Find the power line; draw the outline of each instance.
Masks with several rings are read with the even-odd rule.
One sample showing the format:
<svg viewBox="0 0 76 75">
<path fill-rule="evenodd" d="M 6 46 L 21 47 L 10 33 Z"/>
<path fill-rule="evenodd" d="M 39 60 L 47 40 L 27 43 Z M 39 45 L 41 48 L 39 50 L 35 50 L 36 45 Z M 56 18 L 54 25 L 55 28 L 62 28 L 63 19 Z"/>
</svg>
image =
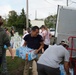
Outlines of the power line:
<svg viewBox="0 0 76 75">
<path fill-rule="evenodd" d="M 50 4 L 51 3 L 46 0 L 43 0 L 45 1 Z"/>
<path fill-rule="evenodd" d="M 51 8 L 51 6 L 47 7 L 41 7 L 36 9 L 42 9 Z"/>
<path fill-rule="evenodd" d="M 76 4 L 76 2 L 73 1 L 71 2 Z"/>
<path fill-rule="evenodd" d="M 71 6 L 69 5 L 74 4 L 72 2 L 68 5 Z"/>
<path fill-rule="evenodd" d="M 76 1 L 69 0 L 73 3 L 76 3 Z"/>
<path fill-rule="evenodd" d="M 69 6 L 74 3 L 76 4 L 76 2 L 71 0 L 70 0 L 71 4 L 70 2 Z"/>
<path fill-rule="evenodd" d="M 49 4 L 53 4 L 52 3 L 46 0 L 43 0 Z M 55 5 L 54 3 L 53 5 Z"/>
<path fill-rule="evenodd" d="M 69 0 L 67 0 L 67 4 L 68 6 L 74 3 L 76 4 L 76 1 L 74 1 L 70 0 L 71 3 L 69 5 Z M 46 0 L 43 0 L 50 4 L 52 4 L 52 3 Z M 55 5 L 54 3 L 53 5 Z"/>
<path fill-rule="evenodd" d="M 43 0 L 50 4 L 52 4 L 52 3 L 46 0 Z M 68 7 L 69 0 L 66 0 L 67 3 L 66 4 Z M 54 3 L 53 5 L 55 5 Z M 54 1 L 55 1 L 56 0 L 54 0 Z"/>
</svg>

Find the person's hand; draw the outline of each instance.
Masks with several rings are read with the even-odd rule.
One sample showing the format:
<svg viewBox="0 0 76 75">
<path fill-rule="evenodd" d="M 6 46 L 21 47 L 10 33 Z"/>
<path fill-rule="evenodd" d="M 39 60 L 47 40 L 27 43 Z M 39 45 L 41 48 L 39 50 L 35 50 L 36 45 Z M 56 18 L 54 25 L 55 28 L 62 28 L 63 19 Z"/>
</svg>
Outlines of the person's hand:
<svg viewBox="0 0 76 75">
<path fill-rule="evenodd" d="M 71 75 L 70 71 L 68 74 L 65 75 Z"/>
<path fill-rule="evenodd" d="M 42 47 L 42 53 L 44 53 L 44 49 Z"/>
<path fill-rule="evenodd" d="M 35 50 L 35 54 L 38 54 L 38 50 Z"/>
</svg>

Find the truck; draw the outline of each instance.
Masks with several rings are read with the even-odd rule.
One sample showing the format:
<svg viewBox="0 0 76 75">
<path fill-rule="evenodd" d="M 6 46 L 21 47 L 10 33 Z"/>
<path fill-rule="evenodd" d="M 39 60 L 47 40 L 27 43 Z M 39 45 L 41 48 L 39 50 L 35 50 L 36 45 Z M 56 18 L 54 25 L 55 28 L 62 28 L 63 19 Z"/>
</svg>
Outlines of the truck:
<svg viewBox="0 0 76 75">
<path fill-rule="evenodd" d="M 76 9 L 74 8 L 63 6 L 58 6 L 57 18 L 56 31 L 55 36 L 57 39 L 56 38 L 56 43 L 59 44 L 60 43 L 62 39 L 67 39 L 69 42 L 69 48 L 68 49 L 70 53 L 70 63 L 71 61 L 74 65 L 73 69 L 74 71 L 74 75 L 76 75 Z"/>
<path fill-rule="evenodd" d="M 74 8 L 63 6 L 58 6 L 57 18 L 56 29 L 55 37 L 57 38 L 57 44 L 60 43 L 61 40 L 64 39 L 68 39 L 68 37 L 72 36 L 76 36 L 76 9 Z M 76 41 L 76 40 L 75 39 L 75 41 Z"/>
</svg>

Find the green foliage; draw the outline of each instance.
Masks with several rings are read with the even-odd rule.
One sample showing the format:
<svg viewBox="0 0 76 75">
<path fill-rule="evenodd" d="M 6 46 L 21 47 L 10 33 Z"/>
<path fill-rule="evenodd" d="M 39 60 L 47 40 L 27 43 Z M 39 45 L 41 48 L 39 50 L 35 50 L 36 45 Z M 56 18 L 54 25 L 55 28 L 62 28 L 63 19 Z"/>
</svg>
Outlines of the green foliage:
<svg viewBox="0 0 76 75">
<path fill-rule="evenodd" d="M 26 26 L 26 17 L 24 9 L 22 9 L 22 11 L 20 15 L 18 17 L 16 27 L 23 28 L 27 27 Z"/>
<path fill-rule="evenodd" d="M 46 26 L 49 28 L 55 28 L 57 15 L 50 15 L 52 16 L 48 16 L 45 20 L 46 21 L 44 21 Z"/>
<path fill-rule="evenodd" d="M 8 26 L 7 25 L 6 19 L 3 19 L 4 26 Z"/>
<path fill-rule="evenodd" d="M 8 17 L 8 18 L 4 20 L 4 24 L 5 26 L 9 26 L 9 27 L 13 26 L 17 28 L 22 28 L 20 29 L 26 28 L 26 15 L 24 10 L 23 8 L 21 12 L 19 16 L 16 11 L 13 10 L 9 12 Z M 30 20 L 29 21 L 29 27 L 31 27 Z"/>
<path fill-rule="evenodd" d="M 7 26 L 11 26 L 9 27 L 14 26 L 16 25 L 18 15 L 17 14 L 15 11 L 10 11 L 8 17 Z"/>
</svg>

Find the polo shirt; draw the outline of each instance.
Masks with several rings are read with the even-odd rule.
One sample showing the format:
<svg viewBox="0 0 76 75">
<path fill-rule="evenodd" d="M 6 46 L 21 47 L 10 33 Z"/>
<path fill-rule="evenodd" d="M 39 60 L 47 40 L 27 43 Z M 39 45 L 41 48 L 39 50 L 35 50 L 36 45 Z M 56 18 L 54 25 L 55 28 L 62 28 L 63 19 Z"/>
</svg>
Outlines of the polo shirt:
<svg viewBox="0 0 76 75">
<path fill-rule="evenodd" d="M 47 47 L 47 50 L 42 54 L 37 63 L 40 64 L 50 67 L 55 68 L 59 68 L 59 65 L 60 63 L 63 59 L 64 57 L 64 61 L 69 62 L 69 59 L 70 55 L 68 51 L 69 50 L 67 50 L 61 45 L 52 45 L 54 46 L 50 45 L 48 49 Z"/>
</svg>

